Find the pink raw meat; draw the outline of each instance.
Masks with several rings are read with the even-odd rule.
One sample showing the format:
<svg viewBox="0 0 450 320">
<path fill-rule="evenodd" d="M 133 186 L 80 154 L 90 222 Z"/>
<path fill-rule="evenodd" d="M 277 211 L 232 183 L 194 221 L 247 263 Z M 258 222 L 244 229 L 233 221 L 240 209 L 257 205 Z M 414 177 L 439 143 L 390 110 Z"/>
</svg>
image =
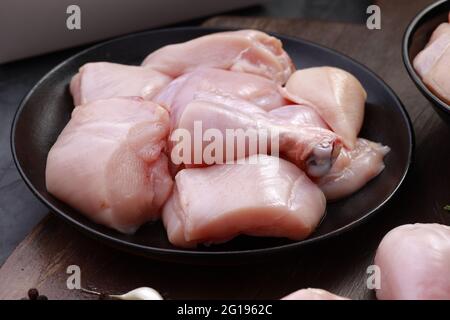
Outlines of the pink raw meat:
<svg viewBox="0 0 450 320">
<path fill-rule="evenodd" d="M 143 61 L 142 65 L 164 73 L 174 78 L 194 70 L 200 67 L 210 67 L 254 74 L 262 76 L 275 81 L 280 84 L 284 84 L 294 70 L 293 64 L 287 53 L 283 50 L 281 41 L 260 31 L 252 30 L 240 30 L 236 31 L 215 33 L 197 38 L 183 43 L 168 45 L 152 53 Z"/>
<path fill-rule="evenodd" d="M 362 125 L 364 117 L 365 102 L 367 95 L 360 82 L 351 74 L 341 69 L 330 67 L 315 67 L 296 71 L 289 79 L 283 91 L 288 99 L 298 104 L 307 104 L 314 108 L 335 133 L 342 137 L 344 143 L 348 148 L 353 148 Z"/>
<path fill-rule="evenodd" d="M 354 149 L 350 150 L 343 147 L 336 161 L 330 171 L 324 176 L 317 180 L 318 185 L 322 190 L 328 200 L 336 200 L 352 194 L 361 188 L 371 180 L 382 172 L 385 167 L 383 160 L 384 156 L 390 151 L 389 147 L 360 138 L 358 138 Z"/>
<path fill-rule="evenodd" d="M 200 243 L 208 244 L 225 242 L 240 234 L 255 236 L 286 237 L 295 240 L 305 239 L 313 231 L 320 221 L 325 211 L 326 200 L 319 188 L 296 166 L 282 159 L 261 155 L 256 155 L 247 159 L 246 164 L 233 164 L 215 165 L 205 168 L 183 169 L 176 175 L 174 191 L 163 209 L 163 220 L 170 242 L 179 247 L 194 247 Z"/>
<path fill-rule="evenodd" d="M 383 239 L 378 248 L 375 259 L 375 263 L 381 270 L 381 288 L 376 291 L 377 298 L 383 300 L 418 300 L 441 299 L 450 300 L 450 226 L 435 224 L 410 224 L 400 226 L 390 231 Z"/>
<path fill-rule="evenodd" d="M 96 62 L 94 63 L 88 63 L 82 66 L 79 71 L 72 79 L 70 86 L 70 90 L 73 97 L 75 106 L 87 103 L 96 100 L 118 97 L 133 96 L 139 96 L 147 100 L 151 100 L 156 94 L 173 79 L 159 72 L 150 69 L 137 66 L 131 66 L 105 62 Z"/>
<path fill-rule="evenodd" d="M 61 133 L 48 154 L 46 170 L 46 189 L 54 196 L 80 211 L 95 222 L 108 226 L 124 233 L 134 233 L 141 224 L 160 217 L 159 209 L 170 194 L 173 182 L 168 170 L 167 157 L 161 152 L 165 147 L 167 136 L 169 132 L 169 116 L 165 109 L 151 102 L 144 101 L 140 98 L 115 98 L 104 100 L 99 100 L 74 108 L 71 119 Z"/>
</svg>

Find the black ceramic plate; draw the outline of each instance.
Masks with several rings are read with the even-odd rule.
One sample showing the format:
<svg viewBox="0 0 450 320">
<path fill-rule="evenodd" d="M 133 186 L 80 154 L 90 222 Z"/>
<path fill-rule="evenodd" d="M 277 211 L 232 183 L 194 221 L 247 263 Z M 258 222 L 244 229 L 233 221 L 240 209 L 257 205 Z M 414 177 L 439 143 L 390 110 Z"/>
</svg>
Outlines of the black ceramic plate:
<svg viewBox="0 0 450 320">
<path fill-rule="evenodd" d="M 403 60 L 407 70 L 411 78 L 422 93 L 432 104 L 435 109 L 444 121 L 450 124 L 450 106 L 443 101 L 427 88 L 415 70 L 412 64 L 415 57 L 425 46 L 428 42 L 432 33 L 438 25 L 444 22 L 448 22 L 448 16 L 450 9 L 450 0 L 442 0 L 434 3 L 421 11 L 416 16 L 410 23 L 406 30 L 403 40 Z"/>
<path fill-rule="evenodd" d="M 240 237 L 223 245 L 218 245 L 190 250 L 185 250 L 174 247 L 168 242 L 164 228 L 160 222 L 145 225 L 134 235 L 124 235 L 91 222 L 78 212 L 50 195 L 45 189 L 45 169 L 47 153 L 68 121 L 73 107 L 72 99 L 68 87 L 71 78 L 84 63 L 96 61 L 108 61 L 126 64 L 139 64 L 147 54 L 165 45 L 185 41 L 214 32 L 224 30 L 197 28 L 184 28 L 153 31 L 130 35 L 97 45 L 74 56 L 59 65 L 47 74 L 31 91 L 22 102 L 15 117 L 12 129 L 12 150 L 16 164 L 25 182 L 36 195 L 41 200 L 53 211 L 83 231 L 112 245 L 131 252 L 155 258 L 174 261 L 207 263 L 241 261 L 263 257 L 269 257 L 274 254 L 298 249 L 304 245 L 340 234 L 361 222 L 380 209 L 394 194 L 404 179 L 410 164 L 413 147 L 413 133 L 409 118 L 403 106 L 392 90 L 372 72 L 360 64 L 334 51 L 306 41 L 277 35 L 283 41 L 285 49 L 290 55 L 298 68 L 325 65 L 336 66 L 351 72 L 362 82 L 368 93 L 365 122 L 361 133 L 363 137 L 389 145 L 393 149 L 386 158 L 386 169 L 365 187 L 350 197 L 328 206 L 326 217 L 311 237 L 303 241 L 295 242 L 283 239 Z"/>
</svg>

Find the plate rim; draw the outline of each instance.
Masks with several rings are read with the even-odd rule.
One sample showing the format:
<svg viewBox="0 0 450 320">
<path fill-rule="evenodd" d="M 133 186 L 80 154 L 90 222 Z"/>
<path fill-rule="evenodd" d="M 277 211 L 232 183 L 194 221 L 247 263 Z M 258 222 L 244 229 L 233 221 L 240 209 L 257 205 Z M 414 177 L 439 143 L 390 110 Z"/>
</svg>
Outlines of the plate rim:
<svg viewBox="0 0 450 320">
<path fill-rule="evenodd" d="M 179 31 L 187 32 L 194 31 L 204 31 L 208 33 L 238 30 L 238 28 L 212 27 L 189 27 L 164 28 L 132 33 L 101 42 L 82 50 L 59 63 L 45 74 L 30 90 L 24 97 L 15 112 L 10 132 L 10 145 L 14 163 L 22 179 L 31 191 L 51 212 L 91 237 L 124 250 L 145 255 L 160 256 L 176 255 L 182 258 L 203 257 L 228 257 L 258 256 L 269 254 L 282 253 L 335 237 L 358 226 L 369 219 L 389 202 L 403 184 L 411 168 L 415 146 L 415 137 L 412 122 L 408 113 L 402 102 L 392 88 L 379 76 L 363 64 L 348 56 L 336 50 L 302 38 L 285 35 L 275 32 L 263 31 L 271 35 L 297 42 L 301 42 L 332 54 L 337 55 L 349 60 L 368 73 L 379 82 L 396 103 L 405 121 L 408 133 L 409 143 L 406 168 L 394 189 L 382 202 L 362 216 L 348 224 L 330 232 L 313 238 L 307 238 L 303 240 L 286 244 L 265 248 L 227 251 L 201 251 L 189 249 L 173 248 L 161 248 L 135 243 L 120 239 L 97 230 L 71 217 L 62 210 L 57 208 L 43 197 L 28 178 L 23 170 L 16 153 L 15 138 L 17 123 L 24 108 L 28 101 L 43 82 L 52 76 L 55 71 L 86 53 L 113 42 L 141 35 Z"/>
</svg>

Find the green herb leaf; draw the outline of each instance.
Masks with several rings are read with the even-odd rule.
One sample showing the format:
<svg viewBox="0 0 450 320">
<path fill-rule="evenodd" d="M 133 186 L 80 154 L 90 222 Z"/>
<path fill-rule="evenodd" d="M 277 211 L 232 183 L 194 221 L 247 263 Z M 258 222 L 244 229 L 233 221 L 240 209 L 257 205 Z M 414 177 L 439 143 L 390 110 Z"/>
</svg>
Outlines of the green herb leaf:
<svg viewBox="0 0 450 320">
<path fill-rule="evenodd" d="M 450 205 L 445 205 L 443 208 L 444 210 L 449 211 L 450 211 Z"/>
</svg>

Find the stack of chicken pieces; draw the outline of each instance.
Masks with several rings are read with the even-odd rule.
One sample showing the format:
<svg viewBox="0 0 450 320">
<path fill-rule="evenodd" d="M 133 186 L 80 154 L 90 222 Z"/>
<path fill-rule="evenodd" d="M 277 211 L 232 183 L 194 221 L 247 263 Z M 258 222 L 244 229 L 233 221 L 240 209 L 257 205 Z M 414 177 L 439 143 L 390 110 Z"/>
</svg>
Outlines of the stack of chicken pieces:
<svg viewBox="0 0 450 320">
<path fill-rule="evenodd" d="M 413 64 L 415 69 L 426 86 L 441 99 L 446 103 L 450 105 L 450 11 L 448 17 L 448 21 L 441 24 L 436 28 L 424 49 L 415 57 Z"/>
<path fill-rule="evenodd" d="M 175 246 L 188 248 L 203 244 L 222 243 L 242 234 L 257 236 L 284 237 L 295 240 L 304 239 L 312 233 L 323 217 L 327 203 L 352 194 L 384 170 L 383 158 L 390 148 L 358 137 L 363 122 L 366 93 L 360 82 L 348 72 L 334 67 L 319 67 L 297 70 L 279 40 L 260 31 L 243 30 L 211 34 L 182 43 L 165 46 L 146 57 L 141 66 L 129 66 L 106 62 L 89 63 L 81 67 L 71 81 L 70 88 L 75 104 L 71 119 L 47 155 L 46 182 L 48 191 L 96 222 L 128 234 L 134 233 L 142 224 L 162 217 L 170 242 Z M 223 163 L 210 163 L 201 158 L 200 163 L 173 162 L 172 151 L 176 147 L 171 136 L 180 128 L 193 133 L 195 121 L 201 121 L 204 130 L 211 128 L 223 133 L 228 129 L 248 129 L 278 133 L 279 158 L 263 151 L 245 149 L 240 156 L 248 161 L 229 163 L 226 155 Z"/>
</svg>

